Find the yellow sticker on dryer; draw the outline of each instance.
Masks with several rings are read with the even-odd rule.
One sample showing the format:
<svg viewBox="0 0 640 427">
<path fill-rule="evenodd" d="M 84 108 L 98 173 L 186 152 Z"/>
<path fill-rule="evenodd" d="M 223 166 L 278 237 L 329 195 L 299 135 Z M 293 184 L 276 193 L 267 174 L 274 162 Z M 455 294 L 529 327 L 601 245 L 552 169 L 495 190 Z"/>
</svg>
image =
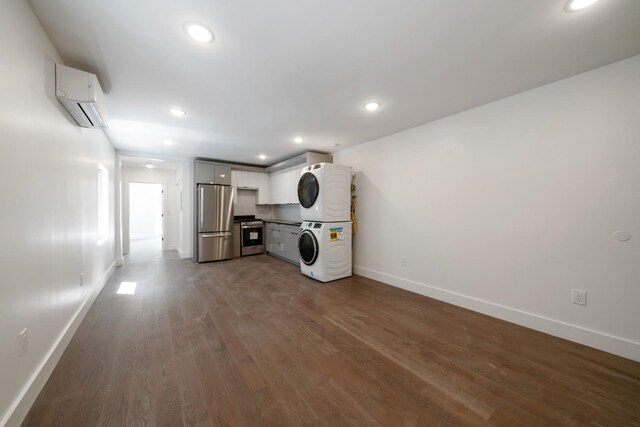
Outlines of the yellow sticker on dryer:
<svg viewBox="0 0 640 427">
<path fill-rule="evenodd" d="M 334 241 L 343 240 L 344 236 L 343 227 L 333 227 L 335 228 L 330 228 L 330 241 Z"/>
</svg>

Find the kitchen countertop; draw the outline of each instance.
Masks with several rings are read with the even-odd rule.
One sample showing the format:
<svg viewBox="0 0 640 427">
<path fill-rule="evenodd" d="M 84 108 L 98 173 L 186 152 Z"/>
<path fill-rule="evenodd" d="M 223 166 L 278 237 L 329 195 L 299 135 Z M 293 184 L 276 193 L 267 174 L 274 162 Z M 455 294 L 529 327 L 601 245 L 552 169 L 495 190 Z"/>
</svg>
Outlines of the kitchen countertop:
<svg viewBox="0 0 640 427">
<path fill-rule="evenodd" d="M 264 222 L 268 222 L 273 223 L 288 225 L 295 225 L 299 226 L 303 223 L 300 221 L 296 221 L 277 219 L 267 219 L 269 220 L 264 220 Z"/>
</svg>

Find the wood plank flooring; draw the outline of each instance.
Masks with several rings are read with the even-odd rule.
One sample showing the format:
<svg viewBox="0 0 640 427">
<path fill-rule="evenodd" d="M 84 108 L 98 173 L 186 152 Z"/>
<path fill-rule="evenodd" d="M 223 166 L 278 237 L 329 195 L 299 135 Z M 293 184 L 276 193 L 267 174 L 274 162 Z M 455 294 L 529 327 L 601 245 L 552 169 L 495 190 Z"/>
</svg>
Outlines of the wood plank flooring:
<svg viewBox="0 0 640 427">
<path fill-rule="evenodd" d="M 25 420 L 25 426 L 226 425 L 319 425 L 506 425 L 640 425 L 640 364 L 357 276 L 325 285 L 302 276 L 295 266 L 264 255 L 202 265 L 181 259 L 128 265 L 119 269 L 98 297 Z M 137 282 L 135 295 L 115 294 L 121 281 Z"/>
</svg>

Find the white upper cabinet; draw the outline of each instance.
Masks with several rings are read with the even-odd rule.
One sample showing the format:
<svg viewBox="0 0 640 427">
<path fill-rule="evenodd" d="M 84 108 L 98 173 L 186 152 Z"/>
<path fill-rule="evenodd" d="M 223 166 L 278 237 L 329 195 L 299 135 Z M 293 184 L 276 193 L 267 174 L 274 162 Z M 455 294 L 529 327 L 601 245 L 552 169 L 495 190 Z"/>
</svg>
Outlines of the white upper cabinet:
<svg viewBox="0 0 640 427">
<path fill-rule="evenodd" d="M 256 172 L 248 172 L 247 181 L 247 187 L 251 189 L 259 189 L 260 179 L 260 175 L 262 175 L 262 173 Z"/>
<path fill-rule="evenodd" d="M 271 204 L 293 204 L 298 203 L 297 191 L 297 187 L 300 175 L 304 165 L 298 165 L 291 168 L 275 172 L 270 175 Z"/>
<path fill-rule="evenodd" d="M 233 172 L 235 172 L 236 178 L 236 186 L 241 189 L 259 189 L 260 183 L 260 176 L 265 174 L 258 172 L 237 170 Z"/>
<path fill-rule="evenodd" d="M 270 184 L 269 175 L 265 173 L 259 173 L 258 180 L 259 184 L 258 185 L 258 197 L 257 204 L 264 205 L 271 203 L 270 196 Z"/>
<path fill-rule="evenodd" d="M 289 186 L 290 184 L 289 193 L 289 197 L 290 203 L 299 203 L 298 195 L 297 190 L 298 184 L 302 170 L 304 169 L 305 165 L 299 165 L 294 169 L 290 171 L 289 180 Z"/>
<path fill-rule="evenodd" d="M 238 187 L 242 187 L 244 183 L 241 181 L 243 181 L 243 177 L 244 171 L 234 170 L 232 170 L 232 186 L 237 189 Z"/>
<path fill-rule="evenodd" d="M 237 189 L 241 189 L 258 190 L 257 204 L 269 204 L 270 200 L 269 175 L 265 173 L 241 170 L 232 170 L 231 175 L 231 185 L 233 186 L 235 195 L 234 200 L 237 200 Z"/>
<path fill-rule="evenodd" d="M 283 171 L 279 171 L 271 174 L 270 177 L 271 201 L 271 204 L 284 204 L 286 199 L 286 190 L 288 186 L 288 175 Z"/>
<path fill-rule="evenodd" d="M 242 170 L 231 170 L 231 185 L 233 186 L 235 194 L 235 200 L 237 200 L 237 189 L 242 189 L 257 190 L 257 196 L 256 203 L 260 205 L 275 204 L 294 204 L 299 203 L 297 195 L 297 187 L 300 175 L 305 165 L 302 164 L 269 174 Z"/>
</svg>

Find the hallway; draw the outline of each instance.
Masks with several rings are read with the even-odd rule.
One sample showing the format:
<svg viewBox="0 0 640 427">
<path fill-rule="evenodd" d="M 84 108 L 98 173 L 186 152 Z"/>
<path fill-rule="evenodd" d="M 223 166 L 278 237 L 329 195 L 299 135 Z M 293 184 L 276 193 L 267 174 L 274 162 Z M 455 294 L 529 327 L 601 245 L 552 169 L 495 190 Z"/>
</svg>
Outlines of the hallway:
<svg viewBox="0 0 640 427">
<path fill-rule="evenodd" d="M 169 250 L 163 251 L 162 246 L 162 237 L 153 237 L 155 238 L 139 239 L 132 239 L 130 242 L 130 253 L 124 256 L 124 260 L 125 264 L 166 260 L 178 259 L 180 258 L 176 250 Z"/>
</svg>

